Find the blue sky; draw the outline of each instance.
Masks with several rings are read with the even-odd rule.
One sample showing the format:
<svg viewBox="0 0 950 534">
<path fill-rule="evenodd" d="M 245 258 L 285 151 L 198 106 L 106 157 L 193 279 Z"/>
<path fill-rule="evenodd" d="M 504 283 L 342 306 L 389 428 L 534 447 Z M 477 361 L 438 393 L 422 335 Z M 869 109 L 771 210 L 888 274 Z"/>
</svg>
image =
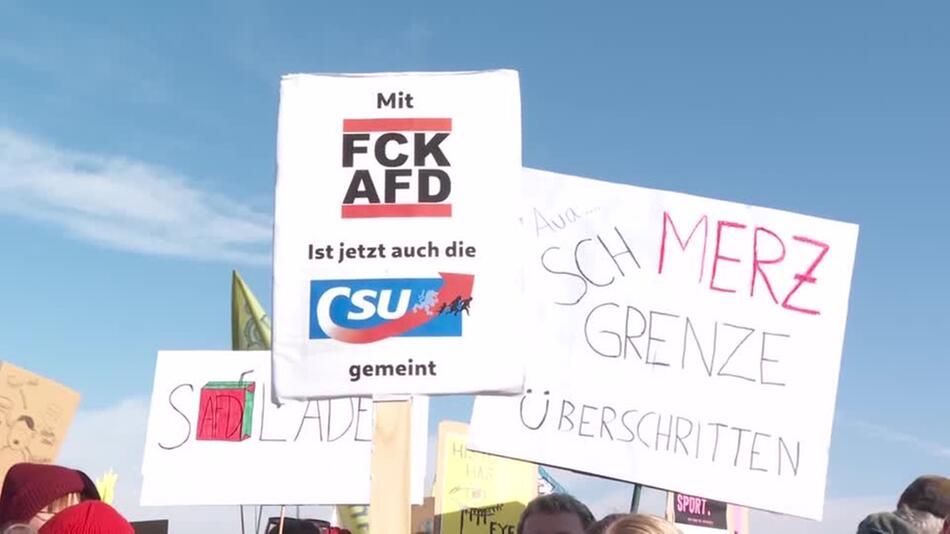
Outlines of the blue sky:
<svg viewBox="0 0 950 534">
<path fill-rule="evenodd" d="M 0 3 L 0 294 L 0 357 L 61 381 L 83 392 L 83 410 L 103 410 L 150 393 L 155 351 L 161 349 L 230 348 L 230 270 L 237 267 L 263 302 L 270 302 L 269 233 L 272 209 L 278 79 L 283 73 L 517 68 L 522 80 L 524 165 L 760 205 L 861 224 L 832 450 L 828 497 L 895 496 L 918 473 L 950 473 L 950 426 L 947 421 L 950 356 L 943 337 L 950 326 L 946 204 L 950 174 L 950 32 L 950 5 L 944 2 L 606 2 L 472 2 L 462 5 L 439 2 L 280 2 L 43 3 L 13 1 Z M 436 400 L 435 417 L 467 418 L 470 399 Z"/>
</svg>

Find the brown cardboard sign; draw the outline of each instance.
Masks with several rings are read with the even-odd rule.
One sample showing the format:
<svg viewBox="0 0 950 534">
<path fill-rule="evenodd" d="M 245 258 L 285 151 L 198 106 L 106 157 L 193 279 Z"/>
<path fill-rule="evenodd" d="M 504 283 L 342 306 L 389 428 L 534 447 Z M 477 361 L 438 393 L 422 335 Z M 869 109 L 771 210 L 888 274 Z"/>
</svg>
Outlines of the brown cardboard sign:
<svg viewBox="0 0 950 534">
<path fill-rule="evenodd" d="M 57 457 L 71 422 L 78 408 L 80 396 L 77 392 L 51 380 L 6 362 L 0 362 L 0 481 L 11 466 L 20 462 L 52 463 Z"/>
</svg>

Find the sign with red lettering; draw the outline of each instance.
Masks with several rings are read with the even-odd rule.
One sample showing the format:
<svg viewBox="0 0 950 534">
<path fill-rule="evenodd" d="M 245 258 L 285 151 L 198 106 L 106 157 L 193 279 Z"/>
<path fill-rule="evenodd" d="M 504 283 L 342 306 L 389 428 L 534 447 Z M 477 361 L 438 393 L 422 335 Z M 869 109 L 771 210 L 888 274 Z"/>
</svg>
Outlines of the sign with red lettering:
<svg viewBox="0 0 950 534">
<path fill-rule="evenodd" d="M 291 75 L 281 81 L 274 247 L 274 302 L 273 357 L 275 394 L 282 399 L 326 398 L 344 395 L 478 393 L 521 393 L 524 380 L 519 316 L 523 292 L 520 248 L 524 241 L 518 217 L 521 204 L 521 144 L 519 83 L 516 71 L 358 75 Z"/>
<path fill-rule="evenodd" d="M 524 394 L 521 398 L 477 398 L 471 425 L 471 449 L 712 498 L 741 505 L 817 519 L 821 517 L 838 378 L 858 231 L 856 225 L 764 208 L 525 169 L 524 180 L 529 202 L 522 215 L 534 237 L 533 246 L 525 247 L 526 289 L 531 306 L 525 309 L 525 335 L 533 341 Z"/>
</svg>

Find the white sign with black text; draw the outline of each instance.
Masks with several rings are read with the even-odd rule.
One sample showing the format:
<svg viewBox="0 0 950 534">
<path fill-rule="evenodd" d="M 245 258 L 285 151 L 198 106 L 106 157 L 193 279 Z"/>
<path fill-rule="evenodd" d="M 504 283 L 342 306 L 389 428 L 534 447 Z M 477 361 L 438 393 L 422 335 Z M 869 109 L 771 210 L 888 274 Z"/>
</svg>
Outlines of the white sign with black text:
<svg viewBox="0 0 950 534">
<path fill-rule="evenodd" d="M 524 216 L 535 241 L 525 252 L 527 293 L 532 304 L 521 316 L 532 345 L 524 396 L 515 398 L 479 397 L 475 402 L 469 445 L 471 449 L 697 495 L 736 504 L 816 519 L 821 518 L 834 409 L 858 231 L 857 225 L 710 199 L 525 169 L 526 206 Z"/>
</svg>

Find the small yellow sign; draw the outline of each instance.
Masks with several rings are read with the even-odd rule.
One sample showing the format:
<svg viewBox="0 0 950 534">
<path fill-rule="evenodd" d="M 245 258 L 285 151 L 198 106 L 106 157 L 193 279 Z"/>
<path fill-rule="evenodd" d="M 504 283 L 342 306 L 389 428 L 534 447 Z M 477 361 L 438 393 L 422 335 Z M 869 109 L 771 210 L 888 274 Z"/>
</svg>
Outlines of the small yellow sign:
<svg viewBox="0 0 950 534">
<path fill-rule="evenodd" d="M 435 504 L 439 534 L 514 534 L 520 516 L 525 507 L 537 494 L 538 469 L 535 464 L 469 451 L 467 447 L 467 425 L 455 422 L 444 422 L 439 425 L 438 463 L 436 477 Z"/>
</svg>

